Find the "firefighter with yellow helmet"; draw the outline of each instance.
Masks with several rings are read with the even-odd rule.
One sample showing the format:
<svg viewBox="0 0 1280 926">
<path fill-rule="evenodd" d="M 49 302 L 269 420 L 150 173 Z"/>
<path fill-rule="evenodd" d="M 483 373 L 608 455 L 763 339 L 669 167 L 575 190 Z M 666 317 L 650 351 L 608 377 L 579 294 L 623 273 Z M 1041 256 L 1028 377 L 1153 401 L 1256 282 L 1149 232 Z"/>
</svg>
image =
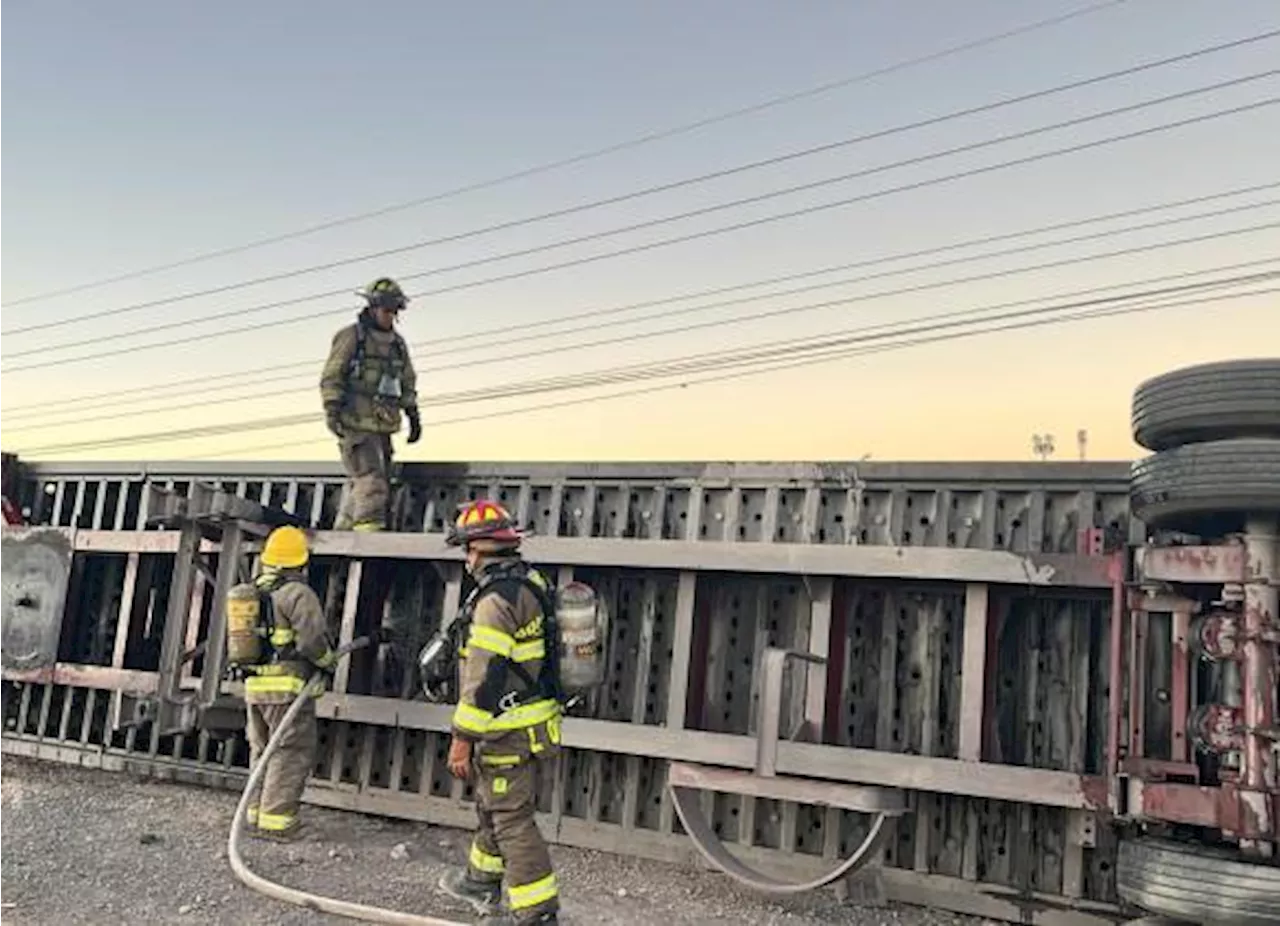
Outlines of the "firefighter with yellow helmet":
<svg viewBox="0 0 1280 926">
<path fill-rule="evenodd" d="M 359 293 L 367 300 L 355 323 L 340 330 L 333 339 L 329 356 L 322 372 L 320 388 L 328 428 L 339 440 L 341 457 L 348 481 L 334 529 L 372 531 L 386 530 L 390 503 L 390 481 L 393 450 L 391 436 L 401 431 L 403 414 L 409 423 L 408 444 L 416 443 L 422 436 L 416 389 L 416 375 L 405 341 L 395 329 L 395 320 L 409 300 L 395 281 L 384 276 Z"/>
<path fill-rule="evenodd" d="M 261 554 L 261 571 L 254 581 L 232 587 L 227 598 L 228 663 L 244 680 L 251 762 L 255 764 L 290 706 L 314 671 L 332 672 L 337 660 L 327 629 L 321 601 L 305 580 L 309 554 L 306 535 L 296 526 L 277 527 L 268 537 Z M 271 758 L 258 794 L 251 796 L 247 821 L 254 835 L 283 839 L 294 839 L 299 833 L 299 809 L 304 786 L 312 768 L 317 729 L 314 700 L 308 699 Z"/>
<path fill-rule="evenodd" d="M 477 584 L 456 617 L 462 631 L 458 670 L 459 691 L 447 764 L 452 775 L 474 782 L 479 825 L 470 848 L 467 866 L 442 876 L 440 889 L 486 913 L 498 905 L 505 882 L 506 913 L 488 922 L 515 924 L 558 924 L 558 886 L 547 847 L 535 823 L 539 765 L 559 754 L 561 706 L 555 695 L 555 641 L 546 641 L 544 614 L 554 615 L 553 588 L 520 555 L 521 532 L 510 514 L 500 505 L 483 499 L 464 506 L 448 532 L 447 543 L 465 548 L 467 569 Z"/>
</svg>

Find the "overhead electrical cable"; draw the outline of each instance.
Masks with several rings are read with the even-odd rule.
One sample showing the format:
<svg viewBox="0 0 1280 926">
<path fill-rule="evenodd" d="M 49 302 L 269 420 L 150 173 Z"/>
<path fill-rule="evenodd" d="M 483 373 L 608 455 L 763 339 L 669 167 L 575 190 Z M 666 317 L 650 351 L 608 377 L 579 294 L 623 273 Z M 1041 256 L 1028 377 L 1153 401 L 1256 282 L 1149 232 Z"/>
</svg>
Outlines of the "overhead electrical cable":
<svg viewBox="0 0 1280 926">
<path fill-rule="evenodd" d="M 1256 110 L 1280 102 L 1280 97 L 1271 97 L 1258 101 L 1100 139 L 916 182 L 833 202 L 827 202 L 789 213 L 777 214 L 729 226 L 642 245 L 602 255 L 594 255 L 559 264 L 519 272 L 455 287 L 462 288 L 546 272 L 551 269 L 584 264 L 626 253 L 633 253 L 684 241 L 761 225 L 778 220 L 821 211 L 910 190 L 921 188 L 1132 139 Z M 203 341 L 306 321 L 334 313 L 324 312 L 210 332 L 202 334 L 73 357 L 47 360 L 1 370 L 5 374 L 74 364 L 126 354 L 133 356 L 140 352 L 197 341 Z M 1223 86 L 1280 74 L 1280 69 L 1226 82 Z M 212 320 L 214 315 L 187 322 Z M 113 339 L 110 335 L 97 341 Z M 1205 88 L 1187 93 L 1204 92 Z"/>
<path fill-rule="evenodd" d="M 513 333 L 542 332 L 549 326 L 587 319 L 610 317 L 642 309 L 730 293 L 770 285 L 979 246 L 1182 207 L 1280 187 L 1280 180 L 1170 201 L 954 242 L 739 283 L 602 308 L 589 309 L 547 319 L 517 323 L 416 342 L 410 346 L 415 351 L 482 338 L 490 339 Z M 233 380 L 290 369 L 316 368 L 318 360 L 312 359 L 214 374 L 57 399 L 60 410 L 78 406 L 80 410 L 108 408 L 154 398 L 153 394 L 162 388 L 167 398 L 209 393 L 211 383 Z M 7 421 L 49 414 L 48 402 L 19 404 L 6 410 Z M 218 390 L 283 381 L 299 374 L 283 374 L 248 382 L 237 382 L 211 388 Z M 985 259 L 1003 252 L 989 252 L 984 255 L 974 255 L 972 259 Z M 1117 235 L 1139 227 L 1132 226 L 1114 231 Z M 173 388 L 182 386 L 196 387 L 183 392 Z M 1098 233 L 1101 237 L 1114 233 L 1107 231 Z M 1046 247 L 1062 242 L 1049 242 Z"/>
<path fill-rule="evenodd" d="M 1189 244 L 1221 239 L 1240 234 L 1280 227 L 1280 221 L 1258 225 L 1067 258 L 1043 263 L 1002 269 L 969 276 L 929 282 L 890 290 L 847 296 L 821 302 L 780 308 L 743 316 L 647 332 L 643 331 L 594 341 L 571 343 L 556 350 L 570 351 L 623 343 L 714 327 L 718 328 L 771 318 L 796 314 L 1011 276 Z M 889 276 L 918 273 L 951 265 L 1022 252 L 1031 248 L 1023 247 L 1007 252 L 998 252 L 910 267 L 854 278 L 765 293 L 749 297 L 671 310 L 644 317 L 549 333 L 538 337 L 553 337 L 580 333 L 620 324 L 629 324 L 720 308 L 756 300 L 778 298 L 830 287 L 863 283 Z M 315 392 L 313 386 L 210 399 L 206 393 L 197 401 L 103 415 L 99 413 L 78 417 L 51 419 L 43 414 L 40 424 L 8 428 L 10 434 L 21 434 L 87 423 L 206 408 L 213 406 Z M 542 348 L 513 354 L 502 354 L 466 362 L 466 367 L 534 358 L 545 355 L 548 349 Z M 1052 247 L 1137 230 L 1132 227 L 1045 243 L 1035 247 Z M 1234 207 L 1190 218 L 1203 218 L 1245 208 Z M 1248 265 L 1272 262 L 1280 257 L 1270 257 L 1244 263 Z M 1171 223 L 1174 219 L 1137 227 L 1144 228 Z M 433 373 L 459 368 L 447 366 Z M 286 379 L 296 380 L 297 374 L 287 374 Z M 1280 204 L 1280 200 L 1255 206 Z M 84 410 L 74 410 L 75 414 L 84 415 Z M 449 354 L 453 351 L 440 351 L 436 354 Z"/>
<path fill-rule="evenodd" d="M 1057 312 L 1108 305 L 1126 301 L 1178 294 L 1197 289 L 1256 283 L 1280 277 L 1280 270 L 1245 275 L 1068 302 L 1064 304 L 1017 310 L 976 320 L 955 318 L 955 312 L 909 319 L 894 325 L 880 325 L 880 334 L 857 329 L 737 352 L 756 358 L 827 348 L 948 329 L 959 326 L 1049 315 Z M 24 456 L 145 443 L 263 430 L 322 420 L 316 412 L 197 427 L 36 447 L 20 451 Z M 709 363 L 721 363 L 735 354 L 731 351 L 714 351 L 704 355 Z"/>
<path fill-rule="evenodd" d="M 15 328 L 0 330 L 0 336 L 11 336 L 104 318 L 211 296 L 218 296 L 244 288 L 301 277 L 371 260 L 377 260 L 431 247 L 464 241 L 472 238 L 560 218 L 626 202 L 728 177 L 738 174 L 786 163 L 790 161 L 869 142 L 966 117 L 986 113 L 1024 102 L 1041 99 L 1105 82 L 1194 59 L 1280 36 L 1280 28 L 1271 31 L 1161 59 L 1052 87 L 999 100 L 906 124 L 850 137 L 763 159 L 667 183 L 663 183 L 633 191 L 556 209 L 518 219 L 513 219 L 464 232 L 455 233 L 348 257 L 254 278 L 160 298 L 74 316 L 70 318 L 45 320 Z M 807 183 L 743 200 L 737 200 L 674 216 L 666 216 L 628 227 L 621 231 L 632 231 L 720 210 L 787 195 L 847 179 L 862 177 L 885 168 L 874 168 L 870 171 L 839 175 L 834 179 L 824 179 L 815 183 Z M 548 247 L 559 247 L 567 245 L 537 246 L 516 252 L 516 256 L 535 254 Z M 453 269 L 464 269 L 477 264 L 467 263 L 440 270 L 432 273 L 443 273 Z M 325 293 L 325 297 L 347 295 L 347 288 Z M 572 238 L 571 243 L 579 243 L 585 238 Z M 982 147 L 1003 141 L 983 142 Z M 406 279 L 422 278 L 420 274 Z M 487 256 L 481 263 L 490 261 Z M 584 240 L 596 240 L 592 236 Z"/>
<path fill-rule="evenodd" d="M 715 213 L 793 195 L 881 173 L 956 155 L 1019 140 L 1117 115 L 1128 113 L 1226 88 L 1275 76 L 1280 70 L 1269 70 L 1251 76 L 1236 78 L 1148 100 L 1066 120 L 1061 122 L 994 137 L 916 156 L 828 177 L 733 200 L 646 220 L 603 231 L 581 234 L 556 241 L 486 256 L 417 273 L 399 275 L 398 279 L 405 280 L 418 279 L 513 259 L 565 247 L 569 247 L 629 233 Z M 999 104 L 989 104 L 970 110 L 964 110 L 908 126 L 889 129 L 815 147 L 715 173 L 671 183 L 641 191 L 575 206 L 526 219 L 513 220 L 470 232 L 462 232 L 372 253 L 289 271 L 216 287 L 212 287 L 121 306 L 99 310 L 69 318 L 47 320 L 14 328 L 0 330 L 0 336 L 10 336 L 94 320 L 108 318 L 209 296 L 216 296 L 257 284 L 278 282 L 362 261 L 376 259 L 445 243 L 461 241 L 471 237 L 574 213 L 639 197 L 727 175 L 817 153 L 885 136 L 924 124 L 930 124 L 992 109 L 999 105 L 1010 105 L 1009 101 Z M 197 321 L 211 321 L 254 314 L 289 305 L 346 295 L 350 289 L 332 289 L 291 300 L 267 302 L 263 304 L 198 316 Z M 1155 63 L 1127 69 L 1044 91 L 1011 99 L 1021 101 L 1103 81 L 1151 67 L 1161 67 L 1173 60 L 1181 60 L 1208 51 L 1200 51 Z M 105 337 L 110 339 L 183 327 L 193 320 L 175 320 Z M 1237 41 L 1227 46 L 1216 46 L 1211 50 L 1217 50 L 1246 41 L 1259 41 L 1280 35 L 1280 28 L 1273 32 Z M 99 339 L 91 338 L 86 341 L 63 342 L 53 347 L 57 350 L 94 343 Z M 6 360 L 47 350 L 47 347 L 37 347 L 27 351 L 11 353 L 0 358 Z"/>
<path fill-rule="evenodd" d="M 445 200 L 595 159 L 793 102 L 813 97 L 862 82 L 1053 26 L 1123 4 L 1129 0 L 1106 0 L 1094 4 L 998 33 L 801 90 L 770 98 L 763 101 L 582 153 L 522 169 L 514 172 L 380 208 L 327 221 L 245 243 L 204 252 L 184 258 L 97 280 L 25 296 L 2 304 L 6 307 L 38 301 L 138 278 L 306 236 L 334 228 Z"/>
<path fill-rule="evenodd" d="M 430 429 L 535 413 L 540 411 L 595 404 L 608 401 L 688 388 L 845 360 L 856 357 L 1017 330 L 1165 310 L 1214 302 L 1222 302 L 1278 293 L 1280 287 L 1268 287 L 1248 292 L 1217 295 L 1172 301 L 1155 301 L 1117 309 L 1099 309 L 1064 317 L 1018 322 L 986 329 L 951 333 L 917 338 L 907 341 L 853 348 L 798 360 L 757 367 L 743 371 L 716 375 L 615 393 L 538 404 L 516 408 L 438 420 L 425 425 Z M 332 443 L 326 438 L 309 438 L 280 443 L 236 448 L 232 450 L 201 455 L 205 459 L 215 459 L 236 454 L 253 453 Z"/>
</svg>

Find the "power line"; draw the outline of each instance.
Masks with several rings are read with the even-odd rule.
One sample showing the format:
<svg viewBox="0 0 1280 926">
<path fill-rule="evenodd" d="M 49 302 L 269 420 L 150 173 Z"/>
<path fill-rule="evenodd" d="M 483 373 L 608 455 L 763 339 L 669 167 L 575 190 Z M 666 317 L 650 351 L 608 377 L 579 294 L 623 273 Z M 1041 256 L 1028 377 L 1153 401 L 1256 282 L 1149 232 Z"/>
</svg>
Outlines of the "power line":
<svg viewBox="0 0 1280 926">
<path fill-rule="evenodd" d="M 589 309 L 551 319 L 510 324 L 489 329 L 413 343 L 413 350 L 540 329 L 547 326 L 593 318 L 609 317 L 637 310 L 803 279 L 994 243 L 1202 203 L 1280 187 L 1280 180 L 1177 200 L 1169 201 L 1045 225 L 833 265 L 814 270 L 790 273 L 756 280 L 603 308 Z M 206 395 L 209 391 L 293 380 L 297 374 L 278 375 L 250 383 L 238 382 L 211 388 L 209 383 L 290 369 L 312 368 L 317 361 L 307 360 L 172 381 L 163 386 L 168 397 L 175 398 L 184 395 Z M 108 408 L 150 399 L 159 386 L 150 384 L 115 391 L 86 394 L 58 400 L 59 407 L 75 405 L 93 409 Z M 5 412 L 9 420 L 48 415 L 48 403 L 41 402 L 16 406 Z M 1077 238 L 1045 243 L 1046 247 L 1084 239 Z M 990 252 L 970 259 L 983 259 L 1009 252 Z M 176 393 L 172 387 L 189 385 L 197 388 Z M 1139 226 L 1116 230 L 1117 234 L 1138 230 Z M 141 394 L 143 399 L 120 399 Z M 1189 220 L 1203 216 L 1191 216 L 1176 221 Z"/>
<path fill-rule="evenodd" d="M 251 250 L 346 225 L 433 203 L 592 160 L 617 152 L 688 133 L 698 129 L 808 98 L 957 54 L 1095 13 L 1123 3 L 1128 0 L 1107 0 L 1083 8 L 999 33 L 799 91 L 771 98 L 764 101 L 667 129 L 653 132 L 622 142 L 438 193 L 335 219 L 239 245 L 218 249 L 111 277 L 19 298 L 2 304 L 8 307 L 96 288 Z"/>
<path fill-rule="evenodd" d="M 822 179 L 602 231 L 569 237 L 553 242 L 473 259 L 452 265 L 400 276 L 401 281 L 413 280 L 591 242 L 794 194 L 1010 142 L 1078 125 L 1276 76 L 1280 69 L 1272 69 L 1068 120 L 928 153 Z M 240 317 L 344 292 L 340 290 L 288 300 L 278 300 L 249 307 L 206 313 L 191 319 L 176 320 L 79 340 L 9 352 L 8 359 L 91 345 L 162 331 L 186 328 L 193 324 Z M 106 315 L 164 304 L 166 300 L 155 300 L 146 303 L 109 310 Z M 728 227 L 734 230 L 777 221 L 777 217 L 767 217 Z M 205 338 L 252 330 L 254 325 L 200 336 Z M 685 240 L 724 233 L 724 228 L 688 235 Z M 833 208 L 833 204 L 822 204 L 795 213 L 802 214 Z M 445 287 L 444 291 L 456 291 L 478 285 L 474 282 Z M 350 311 L 346 308 L 303 316 L 309 318 Z M 568 265 L 585 264 L 602 258 L 598 256 L 571 261 Z M 677 239 L 636 247 L 637 251 L 681 240 Z M 500 280 L 531 274 L 524 271 L 496 278 Z M 28 365 L 11 368 L 8 372 L 36 368 Z M 543 273 L 552 268 L 535 268 L 534 273 Z M 279 320 L 268 324 L 288 323 L 292 320 Z M 66 362 L 78 362 L 79 358 L 69 358 Z M 878 191 L 867 199 L 884 194 Z M 145 345 L 135 349 L 150 349 Z"/>
<path fill-rule="evenodd" d="M 16 335 L 129 313 L 298 277 L 376 259 L 383 258 L 551 220 L 715 180 L 932 126 L 973 115 L 981 114 L 1213 54 L 1280 36 L 1278 29 L 1181 54 L 940 115 L 803 149 L 617 195 L 580 203 L 531 216 L 504 221 L 476 229 L 417 241 L 411 243 L 249 279 L 56 320 L 46 321 L 3 330 L 0 334 Z M 651 221 L 635 228 L 648 227 L 686 217 L 682 215 Z M 772 197 L 812 187 L 804 186 L 767 195 Z M 348 290 L 335 290 L 326 292 L 325 297 L 343 295 Z M 95 340 L 63 345 L 69 347 Z"/>
<path fill-rule="evenodd" d="M 565 345 L 558 350 L 576 350 L 688 332 L 710 327 L 721 327 L 982 281 L 1194 243 L 1199 243 L 1280 226 L 1280 221 L 1254 226 L 1153 243 L 1026 266 L 1002 269 L 965 277 L 954 278 L 779 309 L 726 319 Z M 1242 210 L 1280 204 L 1280 199 L 1191 216 L 1060 240 L 889 271 L 663 312 L 637 319 L 627 319 L 536 335 L 532 338 L 564 336 L 621 324 L 630 324 L 721 308 L 751 301 L 783 297 L 819 289 L 862 283 L 885 277 L 923 272 L 961 263 L 1085 241 L 1179 222 L 1218 216 Z M 88 423 L 206 408 L 212 406 L 313 392 L 314 386 L 209 399 L 206 389 L 198 401 L 107 414 L 97 414 L 49 421 L 45 413 L 40 424 L 9 429 L 10 433 L 28 433 Z M 546 354 L 545 348 L 469 361 L 467 367 L 532 358 Z M 1231 268 L 1271 262 L 1280 258 L 1267 258 Z M 1195 271 L 1171 275 L 1175 278 L 1211 271 Z M 298 379 L 295 373 L 274 379 Z M 233 384 L 232 388 L 263 383 Z M 423 404 L 437 404 L 427 399 Z"/>
<path fill-rule="evenodd" d="M 1167 287 L 1011 312 L 982 319 L 966 321 L 944 318 L 955 313 L 921 317 L 894 325 L 877 326 L 889 329 L 878 335 L 855 329 L 820 338 L 810 338 L 765 348 L 753 348 L 737 353 L 757 359 L 804 350 L 845 346 L 892 337 L 926 333 L 967 324 L 984 323 L 1020 318 L 1033 318 L 1073 309 L 1102 306 L 1137 299 L 1148 299 L 1200 289 L 1259 282 L 1280 277 L 1280 270 L 1171 287 Z M 266 430 L 321 420 L 319 415 L 309 413 L 300 415 L 281 416 L 184 429 L 52 445 L 22 451 L 23 455 L 60 452 L 200 437 L 259 430 Z M 715 351 L 684 359 L 688 361 L 703 356 L 714 362 L 724 362 L 723 358 L 733 356 L 733 352 Z"/>
<path fill-rule="evenodd" d="M 592 396 L 439 420 L 426 424 L 429 429 L 563 408 L 686 388 L 844 360 L 860 356 L 887 352 L 935 343 L 1048 325 L 1068 323 L 1170 309 L 1212 302 L 1220 302 L 1280 292 L 1280 287 L 1271 287 L 1243 293 L 1235 293 L 1169 302 L 1162 302 L 1111 310 L 1095 310 L 1065 317 L 1016 323 L 994 328 L 917 338 L 909 341 L 849 349 L 802 360 L 754 367 L 745 371 L 718 375 L 599 396 Z M 206 460 L 230 455 L 332 443 L 322 437 L 249 447 L 203 455 Z"/>
<path fill-rule="evenodd" d="M 1119 309 L 1098 309 L 1058 318 L 1036 319 L 989 328 L 917 338 L 910 341 L 851 348 L 807 357 L 801 360 L 778 363 L 762 368 L 758 365 L 748 370 L 602 396 L 592 396 L 485 413 L 478 413 L 427 423 L 429 428 L 491 419 L 543 410 L 590 404 L 601 401 L 685 388 L 698 385 L 835 361 L 851 357 L 958 339 L 1040 326 L 1156 311 L 1209 302 L 1218 302 L 1279 292 L 1280 287 L 1271 287 L 1244 293 L 1216 295 L 1170 302 L 1149 302 Z M 241 448 L 231 452 L 240 453 L 319 443 L 318 439 L 250 448 Z M 266 430 L 320 423 L 314 416 L 310 421 L 299 421 L 260 428 Z M 188 435 L 196 437 L 217 435 Z M 228 454 L 211 454 L 215 457 Z"/>
<path fill-rule="evenodd" d="M 629 253 L 635 253 L 699 238 L 704 238 L 878 198 L 1064 155 L 1255 110 L 1276 104 L 1280 97 L 1271 97 L 1262 100 L 1092 141 L 885 189 L 853 197 L 668 239 L 491 278 L 447 287 L 451 291 L 543 273 L 556 269 L 589 263 Z M 183 337 L 120 349 L 21 365 L 0 371 L 5 374 L 67 365 L 187 343 L 194 338 Z M 335 313 L 323 312 L 200 334 L 197 339 L 203 341 L 311 320 Z M 1174 95 L 1180 97 L 1275 75 L 1279 70 L 1274 70 Z M 214 320 L 229 313 L 219 313 L 183 323 Z M 1082 121 L 1071 121 L 1033 131 L 1046 131 Z M 165 325 L 128 333 L 137 334 L 174 326 Z M 97 338 L 95 343 L 127 334 Z M 1149 101 L 1137 107 L 1152 105 L 1167 100 Z M 1113 112 L 1085 118 L 1100 118 Z M 229 314 L 246 314 L 246 310 Z M 55 348 L 42 348 L 41 353 Z"/>
<path fill-rule="evenodd" d="M 594 403 L 600 401 L 674 389 L 731 379 L 738 379 L 761 373 L 813 365 L 849 357 L 933 343 L 1027 328 L 1036 328 L 1048 324 L 1056 324 L 1121 315 L 1128 315 L 1177 307 L 1266 295 L 1280 291 L 1280 287 L 1269 287 L 1250 292 L 1210 296 L 1171 302 L 1150 302 L 1118 309 L 1099 309 L 1052 319 L 1035 319 L 965 332 L 953 332 L 936 336 L 915 338 L 907 342 L 896 342 L 824 353 L 772 366 L 766 369 L 754 369 L 662 386 L 642 388 L 623 393 L 615 393 L 610 396 L 592 396 L 500 411 L 486 412 L 435 421 L 429 424 L 430 428 L 451 424 L 462 424 L 536 411 Z M 130 441 L 124 444 L 145 442 L 152 443 L 161 439 L 183 439 L 214 436 L 223 433 L 229 433 L 225 426 L 215 433 L 210 428 L 201 433 L 184 432 L 180 434 L 168 433 L 144 435 L 146 441 Z M 313 415 L 306 420 L 269 419 L 256 423 L 255 430 L 270 430 L 305 424 L 318 424 L 320 419 Z M 64 446 L 26 451 L 27 455 L 43 452 L 88 449 L 87 444 L 64 444 Z M 94 447 L 119 446 L 124 442 L 117 440 L 112 442 L 95 442 Z"/>
</svg>

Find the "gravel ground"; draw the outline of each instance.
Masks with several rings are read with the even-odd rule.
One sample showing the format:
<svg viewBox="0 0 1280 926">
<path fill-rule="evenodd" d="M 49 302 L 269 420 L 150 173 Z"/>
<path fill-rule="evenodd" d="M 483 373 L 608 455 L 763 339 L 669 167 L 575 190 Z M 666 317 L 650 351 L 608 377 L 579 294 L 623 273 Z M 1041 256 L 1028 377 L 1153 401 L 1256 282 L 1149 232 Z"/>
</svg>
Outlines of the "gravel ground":
<svg viewBox="0 0 1280 926">
<path fill-rule="evenodd" d="M 5 757 L 0 781 L 3 809 L 2 919 L 7 926 L 54 926 L 128 924 L 269 924 L 273 926 L 353 922 L 282 904 L 248 890 L 233 877 L 225 857 L 226 830 L 238 796 L 230 793 Z M 927 909 L 893 905 L 873 908 L 840 906 L 828 890 L 797 899 L 773 900 L 748 893 L 721 875 L 654 862 L 567 848 L 552 847 L 563 890 L 562 923 L 622 926 L 692 926 L 707 923 L 868 926 L 960 926 L 984 921 Z M 467 832 L 308 807 L 312 835 L 295 845 L 274 845 L 246 839 L 245 858 L 251 869 L 288 885 L 371 904 L 474 923 L 470 909 L 434 891 L 438 874 L 463 856 L 470 837 Z"/>
</svg>

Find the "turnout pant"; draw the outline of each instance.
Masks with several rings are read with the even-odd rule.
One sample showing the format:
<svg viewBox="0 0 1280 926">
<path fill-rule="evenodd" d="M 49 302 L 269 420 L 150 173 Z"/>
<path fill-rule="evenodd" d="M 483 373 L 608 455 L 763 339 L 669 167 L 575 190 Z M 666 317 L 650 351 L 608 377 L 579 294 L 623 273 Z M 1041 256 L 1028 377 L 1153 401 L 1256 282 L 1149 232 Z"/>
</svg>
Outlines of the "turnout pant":
<svg viewBox="0 0 1280 926">
<path fill-rule="evenodd" d="M 476 881 L 496 884 L 505 881 L 506 906 L 520 921 L 558 910 L 558 887 L 547 846 L 535 822 L 540 761 L 528 760 L 515 767 L 499 768 L 477 764 L 475 794 L 479 823 L 469 854 L 469 876 Z"/>
<path fill-rule="evenodd" d="M 248 822 L 267 834 L 286 834 L 297 826 L 302 793 L 313 766 L 317 729 L 314 701 L 309 700 L 300 711 L 290 729 L 285 734 L 280 746 L 270 759 L 259 790 L 251 795 L 248 807 Z M 271 736 L 278 727 L 290 704 L 247 704 L 247 721 L 251 760 L 251 768 L 255 767 Z"/>
<path fill-rule="evenodd" d="M 347 479 L 339 511 L 334 526 L 336 530 L 383 530 L 387 528 L 387 520 L 390 504 L 390 478 L 392 462 L 392 443 L 390 434 L 354 431 L 344 435 L 340 442 L 340 453 Z"/>
</svg>

